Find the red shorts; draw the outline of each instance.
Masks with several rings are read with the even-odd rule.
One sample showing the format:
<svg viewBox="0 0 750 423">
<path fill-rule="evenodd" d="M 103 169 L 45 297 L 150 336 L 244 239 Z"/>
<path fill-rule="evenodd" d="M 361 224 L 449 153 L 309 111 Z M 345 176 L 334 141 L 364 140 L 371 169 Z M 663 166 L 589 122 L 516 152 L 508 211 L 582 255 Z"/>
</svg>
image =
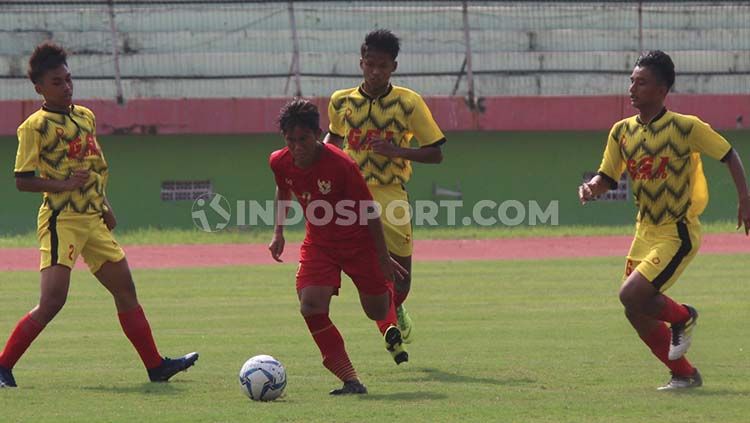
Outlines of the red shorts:
<svg viewBox="0 0 750 423">
<path fill-rule="evenodd" d="M 296 287 L 298 291 L 309 286 L 332 286 L 337 288 L 336 295 L 341 285 L 341 270 L 350 277 L 361 294 L 372 295 L 381 295 L 388 291 L 388 281 L 383 274 L 377 259 L 377 254 L 373 246 L 366 244 L 356 247 L 339 248 L 333 247 L 323 247 L 303 242 L 300 252 L 300 262 L 296 277 Z"/>
</svg>

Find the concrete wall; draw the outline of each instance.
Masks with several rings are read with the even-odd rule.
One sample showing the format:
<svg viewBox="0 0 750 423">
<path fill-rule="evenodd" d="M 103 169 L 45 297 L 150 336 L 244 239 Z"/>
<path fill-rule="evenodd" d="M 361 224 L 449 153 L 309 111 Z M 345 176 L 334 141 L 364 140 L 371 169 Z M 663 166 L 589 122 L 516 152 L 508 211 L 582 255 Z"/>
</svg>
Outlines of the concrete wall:
<svg viewBox="0 0 750 423">
<path fill-rule="evenodd" d="M 237 134 L 277 132 L 276 119 L 279 110 L 286 98 L 258 98 L 253 99 L 148 99 L 132 100 L 121 106 L 111 100 L 84 100 L 79 103 L 93 109 L 97 117 L 99 134 Z M 616 121 L 635 113 L 625 96 L 558 96 L 552 97 L 529 96 L 525 97 L 487 97 L 482 100 L 483 111 L 472 111 L 462 97 L 427 97 L 426 101 L 438 123 L 444 131 L 463 131 L 476 130 L 499 131 L 574 130 L 607 130 Z M 683 113 L 697 115 L 717 129 L 733 129 L 737 127 L 737 118 L 742 116 L 745 126 L 750 118 L 750 95 L 683 95 L 675 94 L 668 97 L 668 107 Z M 18 124 L 40 107 L 38 101 L 0 101 L 0 135 L 14 135 Z M 321 126 L 327 128 L 326 106 L 328 98 L 320 97 L 314 99 L 323 114 Z"/>
</svg>

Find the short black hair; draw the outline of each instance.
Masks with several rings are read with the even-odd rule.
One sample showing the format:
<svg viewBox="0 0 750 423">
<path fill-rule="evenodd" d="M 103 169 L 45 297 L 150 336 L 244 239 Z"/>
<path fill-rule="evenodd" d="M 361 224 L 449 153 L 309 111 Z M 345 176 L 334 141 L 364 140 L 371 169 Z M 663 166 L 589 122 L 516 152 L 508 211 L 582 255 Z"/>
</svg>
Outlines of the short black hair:
<svg viewBox="0 0 750 423">
<path fill-rule="evenodd" d="M 295 127 L 300 127 L 307 128 L 314 131 L 320 131 L 320 114 L 317 107 L 313 103 L 308 100 L 300 98 L 295 98 L 284 105 L 281 109 L 278 120 L 278 124 L 281 131 L 285 133 L 291 130 Z"/>
<path fill-rule="evenodd" d="M 48 40 L 43 42 L 36 47 L 29 60 L 29 65 L 27 74 L 32 83 L 37 83 L 47 71 L 54 69 L 62 65 L 67 65 L 67 52 L 60 46 Z"/>
<path fill-rule="evenodd" d="M 639 57 L 634 65 L 637 67 L 648 67 L 668 89 L 671 89 L 675 81 L 675 69 L 673 61 L 668 54 L 660 50 L 654 50 L 646 52 Z"/>
<path fill-rule="evenodd" d="M 400 50 L 400 39 L 393 34 L 389 29 L 377 29 L 367 34 L 364 42 L 361 46 L 361 56 L 364 57 L 368 51 L 374 51 L 383 52 L 390 55 L 394 61 L 396 59 Z"/>
</svg>

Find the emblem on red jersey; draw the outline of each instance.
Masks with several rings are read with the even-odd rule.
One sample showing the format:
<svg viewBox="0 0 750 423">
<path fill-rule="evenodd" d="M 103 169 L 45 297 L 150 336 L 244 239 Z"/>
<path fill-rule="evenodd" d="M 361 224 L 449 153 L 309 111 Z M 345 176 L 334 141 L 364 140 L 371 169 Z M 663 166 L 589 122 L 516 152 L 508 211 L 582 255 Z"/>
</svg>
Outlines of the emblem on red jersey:
<svg viewBox="0 0 750 423">
<path fill-rule="evenodd" d="M 317 182 L 319 189 L 320 192 L 325 195 L 331 192 L 331 181 L 329 180 L 330 181 L 320 180 L 320 178 Z"/>
<path fill-rule="evenodd" d="M 294 185 L 293 184 L 293 180 L 290 178 L 286 178 L 285 181 L 286 184 L 290 186 Z"/>
</svg>

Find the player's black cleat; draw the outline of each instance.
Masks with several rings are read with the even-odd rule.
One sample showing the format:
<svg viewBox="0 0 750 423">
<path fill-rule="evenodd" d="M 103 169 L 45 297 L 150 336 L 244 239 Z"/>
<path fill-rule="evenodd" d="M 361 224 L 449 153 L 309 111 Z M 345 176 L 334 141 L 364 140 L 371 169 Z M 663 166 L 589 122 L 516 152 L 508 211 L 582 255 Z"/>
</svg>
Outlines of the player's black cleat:
<svg viewBox="0 0 750 423">
<path fill-rule="evenodd" d="M 360 394 L 367 394 L 367 388 L 361 382 L 354 380 L 356 381 L 350 381 L 344 382 L 343 388 L 331 390 L 329 395 L 337 395 Z"/>
<path fill-rule="evenodd" d="M 0 388 L 13 387 L 17 387 L 16 382 L 12 374 L 12 371 L 1 366 L 0 367 Z"/>
<path fill-rule="evenodd" d="M 402 335 L 400 329 L 395 326 L 390 326 L 386 331 L 384 335 L 385 346 L 397 365 L 408 361 L 409 356 L 403 345 Z"/>
<path fill-rule="evenodd" d="M 186 370 L 190 367 L 192 367 L 199 357 L 199 355 L 196 351 L 175 359 L 164 357 L 161 365 L 152 369 L 148 369 L 149 378 L 151 382 L 166 382 L 173 376 L 178 373 Z"/>
</svg>

